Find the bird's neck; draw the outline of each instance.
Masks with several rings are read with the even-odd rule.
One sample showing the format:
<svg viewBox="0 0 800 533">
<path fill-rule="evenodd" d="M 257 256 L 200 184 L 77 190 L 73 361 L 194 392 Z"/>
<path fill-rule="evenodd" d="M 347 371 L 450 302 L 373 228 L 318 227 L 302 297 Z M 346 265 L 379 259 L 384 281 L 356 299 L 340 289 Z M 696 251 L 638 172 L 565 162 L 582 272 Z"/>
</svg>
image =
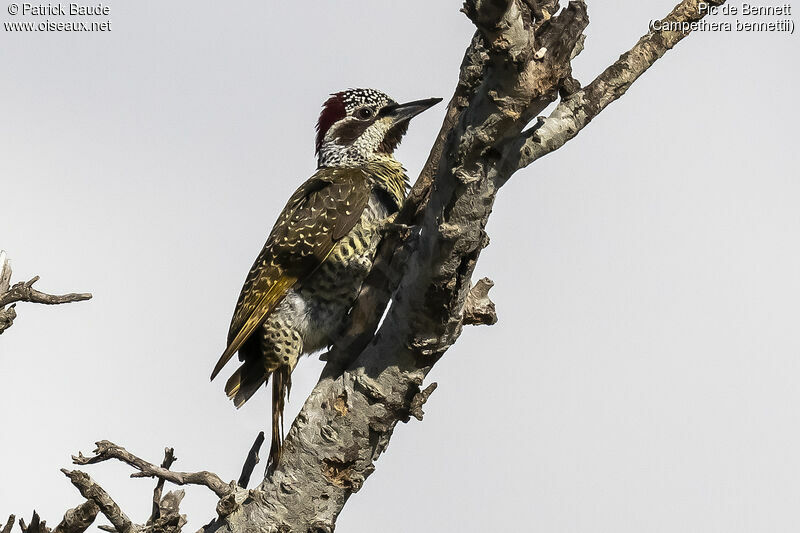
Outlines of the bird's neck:
<svg viewBox="0 0 800 533">
<path fill-rule="evenodd" d="M 364 166 L 368 164 L 375 163 L 399 164 L 392 153 L 385 153 L 377 150 L 375 146 L 366 146 L 362 143 L 357 142 L 347 146 L 339 145 L 332 142 L 325 142 L 320 148 L 318 154 L 318 168 L 330 167 L 349 168 L 355 168 Z"/>
</svg>

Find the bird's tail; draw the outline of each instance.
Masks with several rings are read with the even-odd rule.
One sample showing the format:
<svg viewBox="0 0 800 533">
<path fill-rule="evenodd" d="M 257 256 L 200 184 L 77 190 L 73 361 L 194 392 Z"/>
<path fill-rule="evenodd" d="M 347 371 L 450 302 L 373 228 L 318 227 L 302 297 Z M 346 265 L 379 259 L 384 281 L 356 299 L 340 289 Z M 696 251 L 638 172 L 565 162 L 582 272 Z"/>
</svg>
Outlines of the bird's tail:
<svg viewBox="0 0 800 533">
<path fill-rule="evenodd" d="M 284 439 L 284 430 L 283 417 L 285 402 L 289 395 L 291 387 L 291 367 L 287 365 L 283 365 L 272 373 L 272 433 L 270 451 L 267 464 L 267 474 L 271 474 L 275 469 L 281 456 L 282 443 Z"/>
<path fill-rule="evenodd" d="M 231 376 L 228 380 L 225 387 L 226 394 L 234 403 L 237 408 L 240 408 L 249 398 L 253 396 L 266 381 L 269 374 L 262 371 L 256 371 L 252 368 L 254 365 L 246 361 Z"/>
</svg>

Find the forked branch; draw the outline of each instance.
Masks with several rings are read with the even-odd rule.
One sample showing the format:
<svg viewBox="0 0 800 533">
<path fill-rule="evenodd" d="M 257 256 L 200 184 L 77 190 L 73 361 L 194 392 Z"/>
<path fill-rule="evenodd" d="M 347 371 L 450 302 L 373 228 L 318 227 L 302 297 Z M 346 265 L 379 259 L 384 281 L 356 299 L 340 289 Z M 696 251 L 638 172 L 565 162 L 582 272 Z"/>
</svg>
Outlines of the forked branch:
<svg viewBox="0 0 800 533">
<path fill-rule="evenodd" d="M 10 283 L 12 270 L 5 251 L 0 251 L 0 334 L 10 327 L 16 317 L 15 305 L 19 302 L 28 302 L 49 305 L 55 305 L 76 302 L 91 299 L 92 295 L 88 293 L 73 293 L 62 295 L 52 295 L 34 289 L 32 285 L 40 279 L 38 275 L 26 282 L 18 282 L 11 287 Z"/>
<path fill-rule="evenodd" d="M 131 474 L 131 478 L 146 477 L 155 477 L 179 485 L 199 485 L 207 487 L 219 497 L 223 498 L 234 492 L 235 488 L 231 484 L 223 482 L 216 474 L 206 471 L 188 473 L 184 472 L 175 472 L 163 467 L 156 466 L 130 453 L 126 449 L 108 441 L 103 440 L 96 443 L 96 448 L 92 457 L 86 457 L 81 453 L 72 457 L 74 464 L 81 465 L 93 464 L 113 459 L 121 461 L 137 469 L 137 473 Z"/>
<path fill-rule="evenodd" d="M 638 78 L 669 50 L 688 35 L 690 31 L 662 31 L 650 30 L 628 51 L 583 89 L 573 93 L 564 98 L 547 118 L 541 117 L 535 126 L 525 132 L 514 142 L 509 144 L 504 153 L 505 162 L 503 171 L 508 177 L 516 171 L 529 165 L 538 159 L 558 149 L 574 137 L 610 104 L 622 96 Z M 701 3 L 716 6 L 724 4 L 726 0 L 683 0 L 655 27 L 690 27 L 691 23 L 700 21 L 710 10 L 700 8 Z"/>
</svg>

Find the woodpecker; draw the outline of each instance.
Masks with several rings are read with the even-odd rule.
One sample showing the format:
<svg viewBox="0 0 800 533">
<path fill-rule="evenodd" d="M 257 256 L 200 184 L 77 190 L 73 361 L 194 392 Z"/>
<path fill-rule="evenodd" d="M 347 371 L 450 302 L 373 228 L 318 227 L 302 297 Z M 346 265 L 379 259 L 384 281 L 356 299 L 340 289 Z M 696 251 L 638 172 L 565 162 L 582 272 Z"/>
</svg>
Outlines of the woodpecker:
<svg viewBox="0 0 800 533">
<path fill-rule="evenodd" d="M 342 327 L 373 261 L 377 245 L 388 217 L 399 210 L 405 198 L 409 182 L 404 169 L 392 154 L 407 130 L 410 119 L 442 100 L 434 98 L 399 104 L 378 90 L 358 88 L 334 93 L 324 104 L 317 124 L 316 147 L 318 170 L 290 197 L 247 276 L 239 297 L 229 329 L 227 346 L 211 373 L 212 381 L 237 351 L 241 364 L 226 382 L 225 391 L 238 409 L 272 377 L 271 446 L 267 471 L 273 471 L 280 457 L 283 434 L 283 409 L 291 387 L 291 374 L 301 357 L 329 346 Z"/>
</svg>

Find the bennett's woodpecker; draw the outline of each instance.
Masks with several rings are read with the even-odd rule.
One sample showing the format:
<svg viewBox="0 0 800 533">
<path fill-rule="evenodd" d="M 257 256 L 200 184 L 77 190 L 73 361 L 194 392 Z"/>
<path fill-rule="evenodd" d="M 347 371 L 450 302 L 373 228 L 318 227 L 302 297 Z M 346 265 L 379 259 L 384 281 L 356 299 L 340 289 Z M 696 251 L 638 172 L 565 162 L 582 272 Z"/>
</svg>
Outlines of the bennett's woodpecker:
<svg viewBox="0 0 800 533">
<path fill-rule="evenodd" d="M 212 381 L 237 350 L 242 363 L 225 384 L 225 392 L 239 408 L 272 376 L 272 436 L 268 469 L 274 469 L 280 456 L 284 402 L 291 385 L 291 374 L 301 355 L 312 353 L 331 344 L 333 336 L 340 330 L 370 268 L 386 218 L 400 209 L 409 183 L 403 167 L 392 154 L 407 130 L 409 120 L 441 100 L 436 98 L 399 104 L 380 91 L 369 89 L 350 89 L 332 95 L 324 104 L 317 126 L 316 149 L 319 169 L 290 197 L 244 282 L 230 326 L 227 347 L 212 372 Z"/>
</svg>

